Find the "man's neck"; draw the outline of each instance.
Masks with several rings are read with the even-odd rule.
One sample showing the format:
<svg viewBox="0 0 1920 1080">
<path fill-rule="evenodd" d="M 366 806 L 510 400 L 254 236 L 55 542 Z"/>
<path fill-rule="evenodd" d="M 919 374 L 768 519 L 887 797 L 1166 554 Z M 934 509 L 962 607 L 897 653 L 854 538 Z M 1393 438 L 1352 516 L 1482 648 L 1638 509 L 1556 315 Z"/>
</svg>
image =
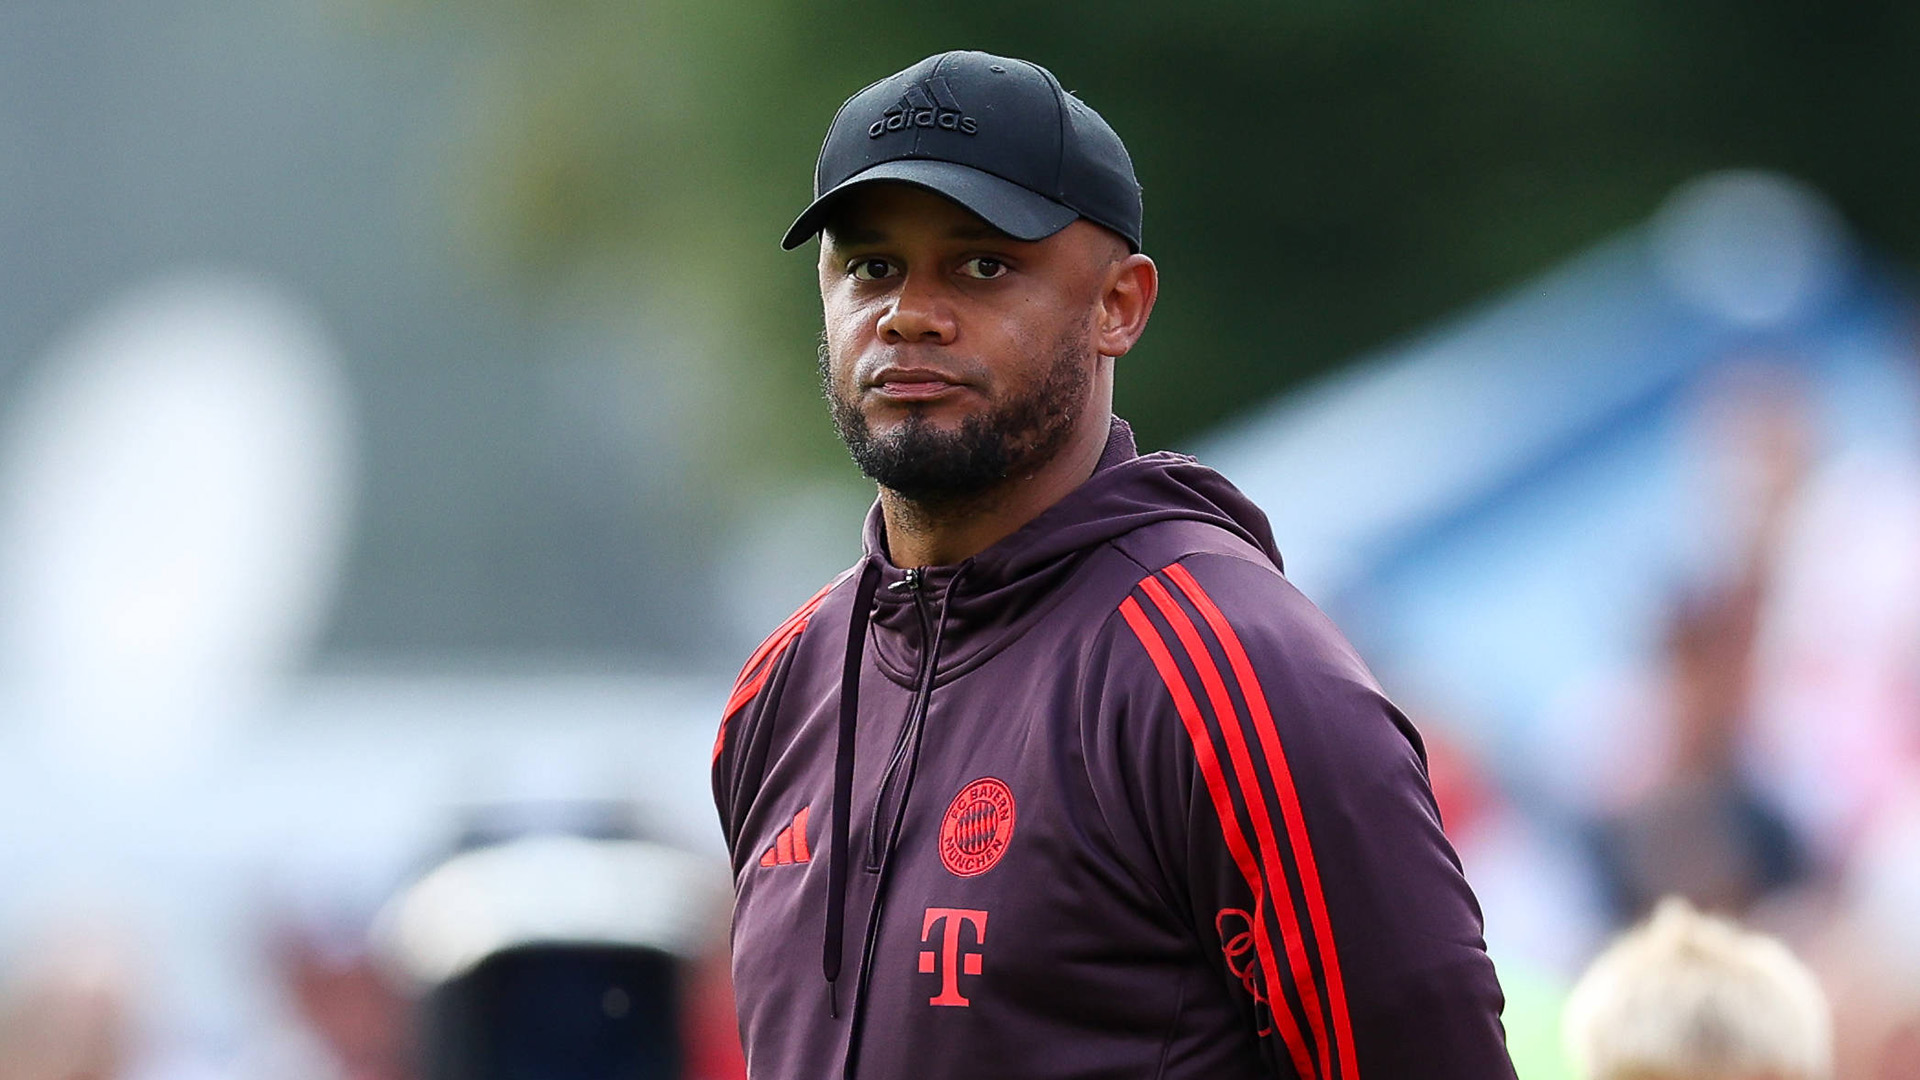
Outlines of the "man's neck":
<svg viewBox="0 0 1920 1080">
<path fill-rule="evenodd" d="M 884 487 L 879 490 L 890 560 L 898 567 L 944 566 L 959 563 L 1012 534 L 1066 496 L 1093 474 L 1105 449 L 1110 418 L 1094 430 L 1082 431 L 1044 466 L 1029 475 L 1010 477 L 987 491 L 963 501 L 932 503 L 911 500 Z"/>
</svg>

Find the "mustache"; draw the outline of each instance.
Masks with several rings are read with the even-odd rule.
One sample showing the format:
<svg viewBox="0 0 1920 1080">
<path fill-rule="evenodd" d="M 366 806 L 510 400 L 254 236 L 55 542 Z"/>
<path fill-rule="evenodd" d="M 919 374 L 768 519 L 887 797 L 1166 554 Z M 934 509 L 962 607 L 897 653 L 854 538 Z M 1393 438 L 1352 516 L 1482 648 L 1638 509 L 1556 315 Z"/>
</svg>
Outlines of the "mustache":
<svg viewBox="0 0 1920 1080">
<path fill-rule="evenodd" d="M 926 347 L 891 346 L 867 354 L 856 361 L 851 372 L 851 386 L 857 390 L 874 384 L 874 377 L 886 368 L 922 369 L 939 373 L 963 384 L 978 386 L 991 382 L 989 366 L 975 356 L 935 355 Z M 824 384 L 831 382 L 834 369 L 834 354 L 826 331 L 821 329 L 816 346 L 817 369 Z"/>
</svg>

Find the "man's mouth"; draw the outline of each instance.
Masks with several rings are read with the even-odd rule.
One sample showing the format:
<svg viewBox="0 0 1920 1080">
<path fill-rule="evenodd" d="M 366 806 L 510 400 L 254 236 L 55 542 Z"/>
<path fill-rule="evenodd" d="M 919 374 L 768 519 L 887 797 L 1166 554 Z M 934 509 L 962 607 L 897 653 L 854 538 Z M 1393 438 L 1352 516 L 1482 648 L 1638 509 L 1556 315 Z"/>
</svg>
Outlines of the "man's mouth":
<svg viewBox="0 0 1920 1080">
<path fill-rule="evenodd" d="M 940 372 L 931 369 L 887 368 L 876 374 L 869 384 L 869 389 L 889 399 L 905 402 L 919 402 L 933 400 L 963 389 L 963 384 Z"/>
</svg>

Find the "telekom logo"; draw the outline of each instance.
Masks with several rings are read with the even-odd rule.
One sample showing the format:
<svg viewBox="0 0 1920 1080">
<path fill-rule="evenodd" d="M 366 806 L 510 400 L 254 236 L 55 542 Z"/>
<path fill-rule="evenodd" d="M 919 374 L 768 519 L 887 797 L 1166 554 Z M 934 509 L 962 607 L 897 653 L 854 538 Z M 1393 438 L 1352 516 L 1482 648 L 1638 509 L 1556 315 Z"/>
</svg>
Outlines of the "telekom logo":
<svg viewBox="0 0 1920 1080">
<path fill-rule="evenodd" d="M 931 907 L 926 910 L 923 924 L 922 943 L 928 943 L 935 926 L 945 924 L 938 952 L 923 949 L 919 954 L 919 971 L 924 974 L 940 973 L 941 977 L 941 992 L 928 1000 L 934 1006 L 969 1006 L 971 1000 L 959 993 L 958 975 L 977 976 L 981 974 L 983 957 L 981 952 L 960 953 L 960 935 L 963 924 L 971 924 L 973 931 L 973 945 L 983 948 L 988 911 Z"/>
</svg>

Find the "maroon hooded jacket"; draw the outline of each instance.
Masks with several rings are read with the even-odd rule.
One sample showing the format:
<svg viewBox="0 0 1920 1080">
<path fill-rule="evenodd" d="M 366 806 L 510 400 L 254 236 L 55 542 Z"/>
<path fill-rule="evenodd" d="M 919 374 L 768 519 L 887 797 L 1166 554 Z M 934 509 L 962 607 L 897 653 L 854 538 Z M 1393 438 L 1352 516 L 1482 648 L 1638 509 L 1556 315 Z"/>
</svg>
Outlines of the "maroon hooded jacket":
<svg viewBox="0 0 1920 1080">
<path fill-rule="evenodd" d="M 1091 479 L 1011 536 L 957 566 L 903 570 L 889 564 L 877 507 L 867 521 L 865 559 L 798 610 L 751 656 L 728 703 L 713 760 L 713 785 L 734 871 L 733 972 L 749 1072 L 754 1080 L 1028 1078 L 1390 1080 L 1511 1078 L 1500 1022 L 1501 993 L 1483 945 L 1480 913 L 1438 819 L 1419 738 L 1335 628 L 1284 579 L 1265 516 L 1221 476 L 1182 455 L 1138 455 L 1126 424 L 1118 421 Z"/>
</svg>

